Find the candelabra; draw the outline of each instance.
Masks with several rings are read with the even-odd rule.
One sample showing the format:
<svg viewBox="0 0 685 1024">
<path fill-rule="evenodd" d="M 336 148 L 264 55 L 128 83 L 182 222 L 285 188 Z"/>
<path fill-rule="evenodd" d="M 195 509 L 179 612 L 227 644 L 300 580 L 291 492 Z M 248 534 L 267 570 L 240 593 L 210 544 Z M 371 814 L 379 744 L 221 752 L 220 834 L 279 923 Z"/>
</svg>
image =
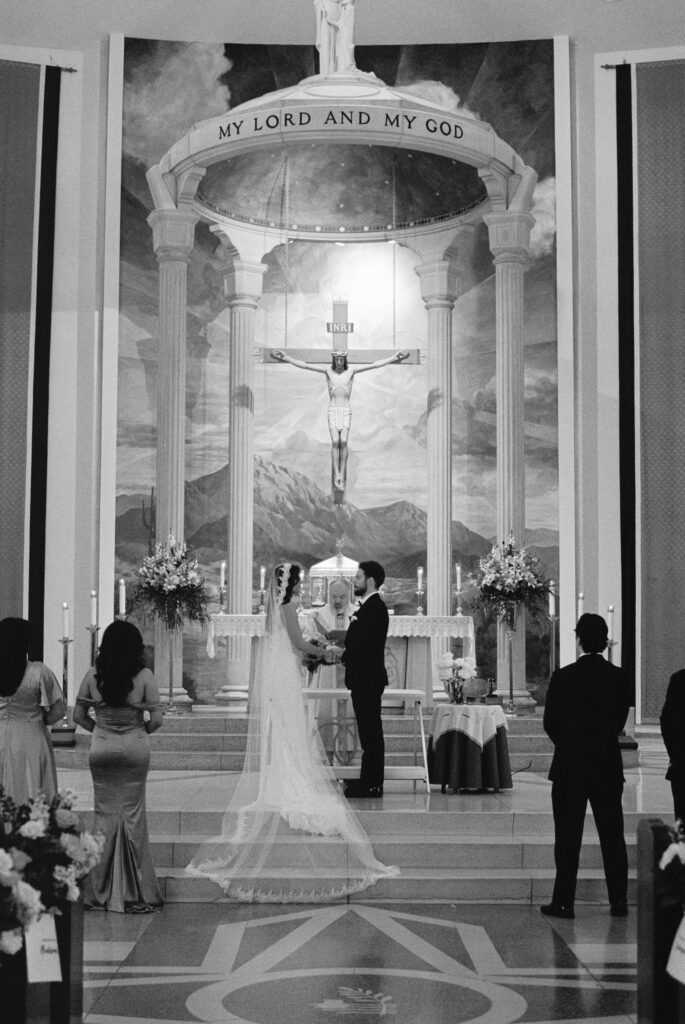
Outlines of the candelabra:
<svg viewBox="0 0 685 1024">
<path fill-rule="evenodd" d="M 556 669 L 556 625 L 558 621 L 558 616 L 552 615 L 549 616 L 550 630 L 550 657 L 549 661 L 550 665 L 550 677 Z"/>
<path fill-rule="evenodd" d="M 260 597 L 259 610 L 260 615 L 265 613 L 265 606 L 264 602 L 265 594 L 265 589 L 261 588 L 259 592 Z"/>
<path fill-rule="evenodd" d="M 457 603 L 456 614 L 461 617 L 462 613 L 462 591 L 461 586 L 458 585 L 456 593 L 457 595 Z"/>
<path fill-rule="evenodd" d="M 421 616 L 424 614 L 423 607 L 423 595 L 425 591 L 421 586 L 416 590 L 417 600 L 417 615 Z"/>
<path fill-rule="evenodd" d="M 62 665 L 62 688 L 65 705 L 65 716 L 51 728 L 51 734 L 53 746 L 62 747 L 75 747 L 75 737 L 76 727 L 70 724 L 68 717 L 68 676 L 69 672 L 68 661 L 68 646 L 73 640 L 65 635 L 58 640 L 63 646 Z"/>
<path fill-rule="evenodd" d="M 98 649 L 98 638 L 99 628 L 96 624 L 92 624 L 86 629 L 90 634 L 90 661 L 91 667 L 94 667 Z"/>
<path fill-rule="evenodd" d="M 224 605 L 226 594 L 226 589 L 224 586 L 220 586 L 218 591 L 219 597 L 219 612 L 222 613 L 224 612 Z"/>
<path fill-rule="evenodd" d="M 613 664 L 613 648 L 617 645 L 617 641 L 610 638 L 607 642 L 607 658 L 609 662 Z"/>
</svg>

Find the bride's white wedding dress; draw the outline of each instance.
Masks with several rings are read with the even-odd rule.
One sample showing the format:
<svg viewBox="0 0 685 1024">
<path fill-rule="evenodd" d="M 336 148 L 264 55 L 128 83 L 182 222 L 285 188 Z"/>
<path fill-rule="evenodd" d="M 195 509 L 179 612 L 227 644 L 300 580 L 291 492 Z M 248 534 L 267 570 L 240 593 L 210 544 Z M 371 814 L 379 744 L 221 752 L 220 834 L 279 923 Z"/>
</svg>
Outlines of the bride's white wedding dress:
<svg viewBox="0 0 685 1024">
<path fill-rule="evenodd" d="M 398 868 L 385 866 L 376 859 L 365 831 L 339 788 L 317 733 L 309 731 L 302 692 L 303 678 L 300 658 L 289 638 L 276 585 L 272 582 L 267 603 L 266 636 L 261 640 L 250 699 L 246 755 L 243 770 L 224 818 L 221 837 L 204 842 L 186 870 L 217 881 L 227 895 L 242 901 L 280 902 L 327 902 L 371 886 L 377 879 L 398 874 Z"/>
</svg>

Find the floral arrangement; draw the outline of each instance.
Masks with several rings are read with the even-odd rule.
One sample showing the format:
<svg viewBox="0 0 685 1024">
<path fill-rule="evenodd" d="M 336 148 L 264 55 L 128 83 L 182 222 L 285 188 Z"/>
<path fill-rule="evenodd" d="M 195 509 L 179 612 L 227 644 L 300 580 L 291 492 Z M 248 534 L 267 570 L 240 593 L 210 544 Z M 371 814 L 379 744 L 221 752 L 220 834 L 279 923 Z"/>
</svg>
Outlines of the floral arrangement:
<svg viewBox="0 0 685 1024">
<path fill-rule="evenodd" d="M 507 541 L 493 546 L 489 554 L 480 560 L 478 577 L 476 581 L 478 589 L 475 606 L 484 610 L 487 614 L 496 616 L 506 628 L 513 631 L 520 610 L 525 609 L 536 621 L 545 607 L 551 587 L 551 583 L 541 562 L 529 553 L 525 547 L 517 548 L 511 535 Z"/>
<path fill-rule="evenodd" d="M 63 791 L 48 805 L 41 796 L 18 806 L 0 785 L 0 952 L 11 955 L 22 949 L 24 930 L 45 913 L 60 913 L 59 905 L 65 901 L 77 902 L 80 895 L 78 882 L 100 861 L 105 838 L 87 832 L 73 808 L 75 794 L 70 790 Z"/>
<path fill-rule="evenodd" d="M 138 583 L 133 596 L 133 605 L 142 605 L 148 615 L 162 620 L 169 631 L 181 629 L 185 618 L 204 623 L 208 618 L 204 579 L 200 572 L 197 560 L 190 555 L 187 545 L 177 540 L 170 534 L 166 544 L 156 544 L 154 554 L 145 557 L 138 571 Z"/>
<path fill-rule="evenodd" d="M 439 674 L 448 697 L 451 703 L 463 703 L 464 697 L 464 681 L 476 677 L 477 672 L 474 659 L 469 657 L 452 658 L 450 655 L 446 655 L 439 665 Z"/>
</svg>

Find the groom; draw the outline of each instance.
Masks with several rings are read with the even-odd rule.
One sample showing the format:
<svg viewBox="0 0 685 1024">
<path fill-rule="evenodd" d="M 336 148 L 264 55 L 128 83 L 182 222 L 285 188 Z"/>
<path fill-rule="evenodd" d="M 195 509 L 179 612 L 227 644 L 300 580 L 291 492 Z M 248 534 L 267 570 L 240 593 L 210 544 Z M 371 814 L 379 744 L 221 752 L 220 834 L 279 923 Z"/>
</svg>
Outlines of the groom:
<svg viewBox="0 0 685 1024">
<path fill-rule="evenodd" d="M 378 592 L 385 579 L 385 571 L 377 561 L 364 561 L 359 563 L 354 582 L 354 593 L 360 600 L 359 607 L 351 618 L 345 641 L 345 648 L 342 658 L 345 668 L 345 685 L 351 692 L 362 752 L 360 781 L 347 783 L 344 794 L 349 797 L 381 797 L 383 793 L 384 763 L 384 741 L 381 717 L 381 703 L 383 691 L 388 682 L 384 659 L 384 653 L 389 621 L 387 609 Z"/>
</svg>

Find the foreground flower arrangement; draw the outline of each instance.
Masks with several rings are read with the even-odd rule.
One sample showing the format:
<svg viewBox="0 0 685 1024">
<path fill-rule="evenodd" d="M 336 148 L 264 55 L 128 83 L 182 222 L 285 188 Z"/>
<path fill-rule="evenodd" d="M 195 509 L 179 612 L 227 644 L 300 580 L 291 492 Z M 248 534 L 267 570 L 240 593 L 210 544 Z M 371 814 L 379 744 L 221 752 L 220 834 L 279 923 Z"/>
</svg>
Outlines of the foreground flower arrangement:
<svg viewBox="0 0 685 1024">
<path fill-rule="evenodd" d="M 138 583 L 133 596 L 134 605 L 142 606 L 145 614 L 161 619 L 170 633 L 183 627 L 184 618 L 205 623 L 208 617 L 204 580 L 197 560 L 190 556 L 186 542 L 178 541 L 170 534 L 166 544 L 156 544 L 154 554 L 145 557 L 138 571 Z"/>
<path fill-rule="evenodd" d="M 80 895 L 78 882 L 100 861 L 105 838 L 87 832 L 73 808 L 75 795 L 71 790 L 61 791 L 49 805 L 40 797 L 18 806 L 0 785 L 0 952 L 11 955 L 21 950 L 25 930 L 44 913 L 60 914 L 60 905 L 65 901 L 77 902 Z"/>
<path fill-rule="evenodd" d="M 524 608 L 536 621 L 544 609 L 551 589 L 551 583 L 541 562 L 524 547 L 517 548 L 511 535 L 507 541 L 493 546 L 489 554 L 480 560 L 478 577 L 476 581 L 478 589 L 475 606 L 496 617 L 511 632 L 515 629 L 518 613 Z"/>
</svg>

